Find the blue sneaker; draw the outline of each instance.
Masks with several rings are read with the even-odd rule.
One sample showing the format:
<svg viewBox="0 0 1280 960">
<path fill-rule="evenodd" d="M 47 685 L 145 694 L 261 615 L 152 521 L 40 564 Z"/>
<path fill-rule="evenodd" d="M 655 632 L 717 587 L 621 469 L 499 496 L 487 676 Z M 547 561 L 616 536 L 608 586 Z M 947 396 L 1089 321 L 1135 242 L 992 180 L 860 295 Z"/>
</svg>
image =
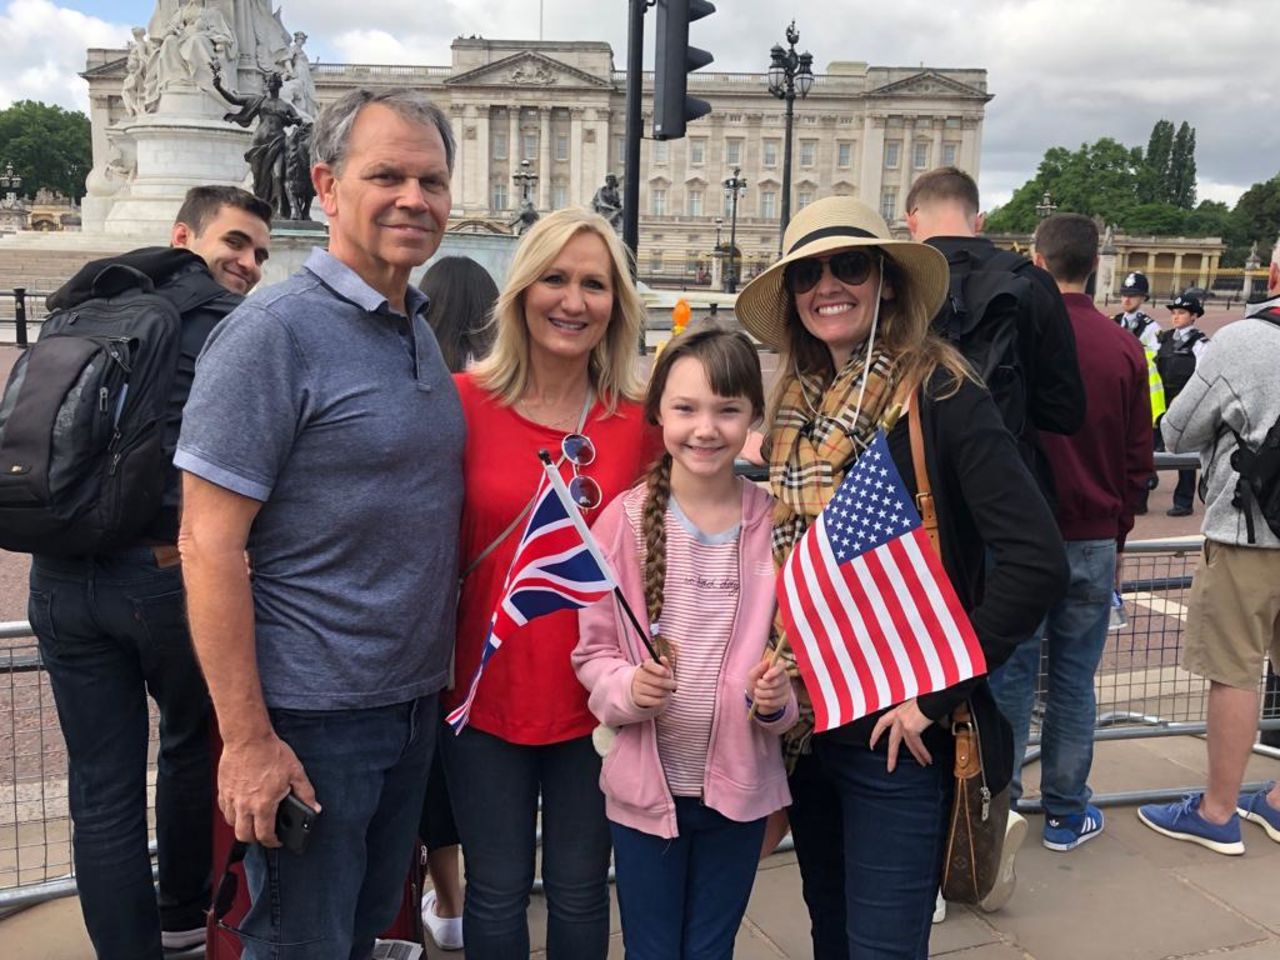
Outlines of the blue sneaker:
<svg viewBox="0 0 1280 960">
<path fill-rule="evenodd" d="M 1137 815 L 1141 821 L 1155 831 L 1171 838 L 1196 843 L 1218 853 L 1229 855 L 1242 855 L 1245 851 L 1241 836 L 1239 815 L 1233 815 L 1227 823 L 1221 825 L 1212 823 L 1203 818 L 1198 811 L 1204 794 L 1187 795 L 1180 801 L 1169 804 L 1149 804 L 1138 808 Z"/>
<path fill-rule="evenodd" d="M 1270 805 L 1266 796 L 1276 785 L 1276 781 L 1271 781 L 1256 792 L 1240 795 L 1237 802 L 1237 815 L 1244 819 L 1259 824 L 1273 841 L 1280 842 L 1280 811 Z"/>
<path fill-rule="evenodd" d="M 1094 805 L 1087 805 L 1084 813 L 1071 815 L 1064 817 L 1047 816 L 1043 832 L 1043 843 L 1046 848 L 1057 851 L 1069 851 L 1100 834 L 1104 827 L 1104 818 L 1102 812 Z"/>
</svg>

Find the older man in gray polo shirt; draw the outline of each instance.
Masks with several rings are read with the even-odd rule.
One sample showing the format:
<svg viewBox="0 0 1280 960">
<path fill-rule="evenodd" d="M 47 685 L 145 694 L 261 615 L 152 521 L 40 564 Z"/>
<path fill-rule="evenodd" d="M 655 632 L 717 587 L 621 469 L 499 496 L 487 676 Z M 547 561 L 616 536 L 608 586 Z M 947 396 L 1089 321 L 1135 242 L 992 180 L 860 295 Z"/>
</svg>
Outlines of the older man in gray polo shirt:
<svg viewBox="0 0 1280 960">
<path fill-rule="evenodd" d="M 314 250 L 301 271 L 243 304 L 211 336 L 199 362 L 175 462 L 185 473 L 181 545 L 193 641 L 209 684 L 224 744 L 218 779 L 218 805 L 240 841 L 251 842 L 246 861 L 252 907 L 241 925 L 245 957 L 273 957 L 287 944 L 290 958 L 362 958 L 394 916 L 419 817 L 453 636 L 463 419 L 453 384 L 424 317 L 425 297 L 408 284 L 409 272 L 436 251 L 449 213 L 453 142 L 446 117 L 416 92 L 356 90 L 325 109 L 315 125 L 313 182 L 330 223 L 329 250 Z M 274 828 L 278 803 L 290 792 L 321 812 L 304 856 L 281 848 Z"/>
</svg>

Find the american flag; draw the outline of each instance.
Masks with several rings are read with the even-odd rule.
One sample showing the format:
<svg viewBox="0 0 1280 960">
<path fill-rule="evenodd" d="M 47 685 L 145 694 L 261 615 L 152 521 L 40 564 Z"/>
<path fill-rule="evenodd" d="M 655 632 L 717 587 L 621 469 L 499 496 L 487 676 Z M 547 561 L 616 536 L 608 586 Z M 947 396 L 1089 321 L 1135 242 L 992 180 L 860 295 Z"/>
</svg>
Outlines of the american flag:
<svg viewBox="0 0 1280 960">
<path fill-rule="evenodd" d="M 616 580 L 596 546 L 576 506 L 572 502 L 556 467 L 548 465 L 523 535 L 517 547 L 499 602 L 492 616 L 489 632 L 465 701 L 445 717 L 456 734 L 465 727 L 486 664 L 498 649 L 529 621 L 558 610 L 583 608 L 609 595 L 616 588 Z"/>
<path fill-rule="evenodd" d="M 817 732 L 829 730 L 908 699 L 953 685 L 987 670 L 981 648 L 893 462 L 884 432 L 879 432 L 842 481 L 831 501 L 794 547 L 779 574 L 779 604 L 785 628 L 814 707 Z"/>
</svg>

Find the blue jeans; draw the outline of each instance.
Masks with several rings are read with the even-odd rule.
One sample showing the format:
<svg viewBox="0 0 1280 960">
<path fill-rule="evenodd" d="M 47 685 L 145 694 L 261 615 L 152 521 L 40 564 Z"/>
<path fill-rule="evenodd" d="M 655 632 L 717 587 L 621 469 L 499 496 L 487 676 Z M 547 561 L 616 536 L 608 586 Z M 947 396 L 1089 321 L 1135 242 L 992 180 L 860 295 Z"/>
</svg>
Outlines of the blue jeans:
<svg viewBox="0 0 1280 960">
<path fill-rule="evenodd" d="M 530 956 L 527 910 L 534 877 L 539 794 L 542 800 L 542 876 L 548 911 L 547 950 L 548 960 L 604 960 L 608 950 L 609 926 L 608 874 L 610 842 L 603 797 L 598 785 L 601 762 L 588 736 L 550 745 L 517 745 L 467 726 L 460 735 L 444 734 L 445 769 L 465 862 L 464 938 L 468 960 L 508 960 Z"/>
<path fill-rule="evenodd" d="M 1115 540 L 1067 541 L 1070 582 L 1065 598 L 1052 608 L 1035 636 L 1019 645 L 1012 656 L 989 677 L 998 704 L 1013 728 L 1015 767 L 1010 799 L 1021 797 L 1020 763 L 1026 749 L 1040 659 L 1041 637 L 1048 637 L 1048 693 L 1041 733 L 1041 790 L 1045 811 L 1056 818 L 1083 813 L 1092 794 L 1086 782 L 1092 765 L 1096 717 L 1095 676 L 1106 640 L 1116 561 Z"/>
<path fill-rule="evenodd" d="M 70 806 L 77 885 L 86 926 L 99 960 L 128 960 L 161 957 L 160 931 L 200 928 L 210 899 L 212 790 L 208 694 L 192 650 L 186 626 L 180 567 L 158 568 L 151 548 L 139 547 L 93 558 L 32 558 L 28 613 L 49 677 L 68 753 Z M 153 883 L 148 846 L 146 775 L 149 739 L 148 694 L 156 701 L 160 715 L 155 815 L 159 865 L 159 892 Z"/>
<path fill-rule="evenodd" d="M 765 818 L 743 823 L 730 820 L 693 797 L 675 797 L 679 837 L 670 840 L 610 822 L 626 957 L 630 960 L 726 960 L 733 956 L 735 937 L 744 915 L 756 874 L 765 827 Z"/>
<path fill-rule="evenodd" d="M 854 744 L 833 742 L 820 736 L 815 739 L 812 754 L 802 757 L 789 780 L 793 801 L 788 813 L 801 875 L 803 895 L 810 914 L 814 960 L 926 960 L 933 912 L 940 880 L 953 787 L 953 757 L 934 755 L 932 765 L 922 768 L 904 748 L 892 775 L 886 771 L 886 755 Z"/>
<path fill-rule="evenodd" d="M 437 727 L 438 697 L 434 695 L 385 707 L 328 711 L 269 710 L 275 733 L 294 750 L 314 788 L 322 810 L 304 856 L 252 844 L 244 862 L 252 906 L 240 926 L 244 958 L 255 960 L 368 960 L 376 936 L 395 920 L 415 848 L 415 839 Z"/>
</svg>

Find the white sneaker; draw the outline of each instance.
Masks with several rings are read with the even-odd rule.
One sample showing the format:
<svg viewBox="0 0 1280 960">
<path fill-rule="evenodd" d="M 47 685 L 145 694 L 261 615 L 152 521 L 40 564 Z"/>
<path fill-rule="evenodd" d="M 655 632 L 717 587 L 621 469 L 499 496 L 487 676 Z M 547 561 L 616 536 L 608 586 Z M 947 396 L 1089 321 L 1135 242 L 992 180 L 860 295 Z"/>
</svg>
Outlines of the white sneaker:
<svg viewBox="0 0 1280 960">
<path fill-rule="evenodd" d="M 985 912 L 993 912 L 1004 906 L 1011 897 L 1016 886 L 1015 858 L 1026 836 L 1028 824 L 1026 819 L 1019 814 L 1011 810 L 1008 817 L 1004 842 L 1001 854 L 1000 872 L 994 886 L 987 896 L 979 902 L 979 907 Z"/>
<path fill-rule="evenodd" d="M 206 926 L 202 926 L 186 930 L 161 932 L 161 944 L 164 951 L 170 953 L 187 951 L 197 947 L 202 947 L 206 942 Z"/>
<path fill-rule="evenodd" d="M 454 951 L 463 949 L 463 922 L 461 918 L 441 918 L 436 912 L 437 894 L 433 889 L 425 892 L 422 897 L 421 910 L 422 919 L 436 944 L 441 950 Z"/>
<path fill-rule="evenodd" d="M 941 889 L 939 889 L 932 918 L 932 923 L 937 924 L 943 922 L 947 916 L 947 903 L 944 898 Z"/>
</svg>

